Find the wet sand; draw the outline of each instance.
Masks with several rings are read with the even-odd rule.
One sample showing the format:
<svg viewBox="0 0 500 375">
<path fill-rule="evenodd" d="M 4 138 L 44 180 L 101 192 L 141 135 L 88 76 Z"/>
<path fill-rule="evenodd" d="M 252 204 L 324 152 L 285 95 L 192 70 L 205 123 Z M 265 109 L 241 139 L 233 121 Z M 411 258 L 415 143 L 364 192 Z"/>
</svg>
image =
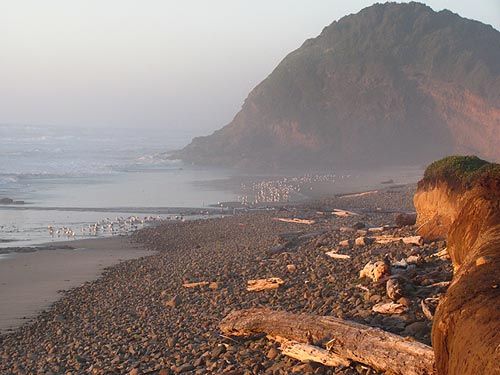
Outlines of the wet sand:
<svg viewBox="0 0 500 375">
<path fill-rule="evenodd" d="M 61 290 L 67 290 L 80 285 L 85 282 L 97 279 L 105 268 L 129 259 L 133 259 L 152 254 L 152 252 L 144 249 L 138 245 L 129 243 L 128 238 L 119 238 L 91 239 L 57 243 L 59 246 L 66 245 L 72 246 L 74 250 L 64 249 L 41 251 L 31 253 L 13 254 L 4 255 L 0 260 L 0 332 L 4 332 L 22 325 L 62 297 Z"/>
</svg>

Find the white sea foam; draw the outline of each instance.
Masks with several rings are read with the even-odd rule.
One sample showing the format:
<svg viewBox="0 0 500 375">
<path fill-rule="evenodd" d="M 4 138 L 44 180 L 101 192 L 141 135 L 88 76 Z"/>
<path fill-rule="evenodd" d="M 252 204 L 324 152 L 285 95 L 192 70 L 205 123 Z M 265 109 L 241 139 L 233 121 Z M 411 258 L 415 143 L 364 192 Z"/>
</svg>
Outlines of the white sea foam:
<svg viewBox="0 0 500 375">
<path fill-rule="evenodd" d="M 170 160 L 165 151 L 181 148 L 190 141 L 191 135 L 184 133 L 167 133 L 132 130 L 94 129 L 76 129 L 48 127 L 0 125 L 0 196 L 25 201 L 25 205 L 18 207 L 0 206 L 0 239 L 16 240 L 19 245 L 51 240 L 47 230 L 48 225 L 72 227 L 78 232 L 82 225 L 105 219 L 114 208 L 141 207 L 141 213 L 146 214 L 148 207 L 192 207 L 236 198 L 232 192 L 217 190 L 198 189 L 193 181 L 225 178 L 226 174 L 219 172 L 187 169 L 177 160 Z M 128 208 L 127 214 L 139 213 Z M 104 212 L 92 208 L 106 208 Z M 76 208 L 68 212 L 67 207 Z"/>
</svg>

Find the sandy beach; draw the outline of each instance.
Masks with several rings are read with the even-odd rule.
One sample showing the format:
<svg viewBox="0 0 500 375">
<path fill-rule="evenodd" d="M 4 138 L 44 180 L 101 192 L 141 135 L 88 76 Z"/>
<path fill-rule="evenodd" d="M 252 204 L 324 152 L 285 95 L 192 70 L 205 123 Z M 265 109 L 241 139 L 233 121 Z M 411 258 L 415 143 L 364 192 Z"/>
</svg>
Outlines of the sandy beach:
<svg viewBox="0 0 500 375">
<path fill-rule="evenodd" d="M 138 245 L 129 243 L 128 238 L 91 239 L 56 243 L 60 246 L 69 245 L 75 250 L 64 249 L 41 251 L 30 253 L 23 253 L 7 254 L 0 261 L 0 332 L 5 332 L 26 323 L 29 319 L 33 318 L 40 312 L 62 297 L 61 290 L 67 290 L 79 286 L 84 282 L 93 280 L 99 277 L 104 269 L 125 260 L 133 259 L 153 254 Z"/>
</svg>

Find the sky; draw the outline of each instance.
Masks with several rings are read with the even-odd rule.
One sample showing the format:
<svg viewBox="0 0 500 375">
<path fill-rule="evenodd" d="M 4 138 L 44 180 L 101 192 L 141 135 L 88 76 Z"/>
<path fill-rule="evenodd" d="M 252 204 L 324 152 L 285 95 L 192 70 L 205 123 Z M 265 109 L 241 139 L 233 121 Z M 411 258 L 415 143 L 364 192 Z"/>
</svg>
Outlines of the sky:
<svg viewBox="0 0 500 375">
<path fill-rule="evenodd" d="M 348 14 L 355 13 L 374 2 L 359 0 L 136 0 L 0 0 L 0 124 L 44 124 L 69 127 L 110 127 L 184 129 L 206 134 L 229 123 L 240 108 L 251 89 L 264 79 L 288 53 L 297 48 L 308 38 L 317 36 L 325 26 Z M 467 18 L 475 19 L 500 29 L 500 0 L 429 0 L 424 2 L 437 11 L 446 8 Z"/>
</svg>

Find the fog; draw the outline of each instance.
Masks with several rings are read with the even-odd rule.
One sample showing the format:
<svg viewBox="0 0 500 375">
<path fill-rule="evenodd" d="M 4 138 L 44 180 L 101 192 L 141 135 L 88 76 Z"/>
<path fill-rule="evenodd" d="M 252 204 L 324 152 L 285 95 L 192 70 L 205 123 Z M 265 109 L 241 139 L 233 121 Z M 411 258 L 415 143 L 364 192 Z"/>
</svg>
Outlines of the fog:
<svg viewBox="0 0 500 375">
<path fill-rule="evenodd" d="M 97 126 L 193 129 L 204 135 L 228 123 L 239 109 L 249 91 L 269 74 L 285 55 L 302 44 L 305 39 L 318 35 L 324 26 L 341 17 L 370 5 L 372 1 L 293 0 L 253 1 L 220 0 L 216 1 L 116 0 L 99 1 L 95 0 L 66 1 L 62 0 L 30 1 L 3 1 L 0 6 L 0 124 L 47 124 L 63 126 Z M 447 8 L 465 17 L 477 19 L 500 28 L 500 4 L 497 0 L 463 1 L 426 1 L 435 10 Z"/>
</svg>

